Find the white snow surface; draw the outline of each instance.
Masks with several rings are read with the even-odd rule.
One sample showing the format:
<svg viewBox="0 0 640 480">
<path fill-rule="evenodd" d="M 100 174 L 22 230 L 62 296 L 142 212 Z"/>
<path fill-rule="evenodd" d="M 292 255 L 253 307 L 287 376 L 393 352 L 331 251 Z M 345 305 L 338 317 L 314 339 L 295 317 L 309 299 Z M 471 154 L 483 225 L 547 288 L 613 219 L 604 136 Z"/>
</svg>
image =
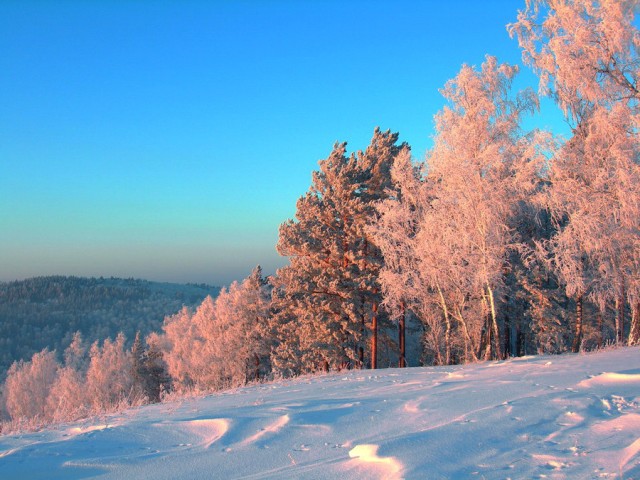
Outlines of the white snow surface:
<svg viewBox="0 0 640 480">
<path fill-rule="evenodd" d="M 107 479 L 273 479 L 278 478 L 341 479 L 406 479 L 640 478 L 640 348 L 623 348 L 583 355 L 530 357 L 462 366 L 343 372 L 246 387 L 230 392 L 139 408 L 74 424 L 68 424 L 34 433 L 0 436 L 0 479 L 76 479 L 97 477 Z"/>
</svg>

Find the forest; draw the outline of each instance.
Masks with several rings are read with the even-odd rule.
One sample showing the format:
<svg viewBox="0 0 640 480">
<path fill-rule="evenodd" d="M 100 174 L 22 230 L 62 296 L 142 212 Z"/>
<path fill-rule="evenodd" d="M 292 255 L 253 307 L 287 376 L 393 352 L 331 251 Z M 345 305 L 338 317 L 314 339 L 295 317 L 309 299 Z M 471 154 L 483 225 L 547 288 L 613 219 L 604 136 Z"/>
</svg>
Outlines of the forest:
<svg viewBox="0 0 640 480">
<path fill-rule="evenodd" d="M 416 161 L 398 133 L 376 129 L 367 148 L 349 153 L 346 143 L 336 143 L 327 158 L 320 161 L 308 191 L 297 202 L 295 217 L 280 225 L 277 249 L 290 263 L 266 279 L 258 266 L 247 279 L 232 284 L 194 309 L 187 308 L 166 317 L 160 329 L 128 346 L 124 335 L 87 345 L 78 333 L 60 359 L 46 349 L 10 366 L 3 389 L 4 431 L 26 428 L 187 394 L 213 391 L 276 378 L 345 369 L 411 366 L 406 348 L 408 323 L 420 325 L 421 365 L 445 365 L 497 360 L 512 356 L 592 350 L 608 345 L 636 345 L 640 340 L 640 103 L 640 36 L 634 19 L 638 3 L 632 0 L 528 0 L 508 30 L 521 47 L 523 62 L 539 76 L 539 91 L 511 89 L 519 68 L 489 55 L 480 67 L 466 65 L 441 89 L 444 105 L 435 118 L 434 144 L 423 160 Z M 549 131 L 523 129 L 524 121 L 538 113 L 540 96 L 553 98 L 572 131 L 568 139 Z"/>
<path fill-rule="evenodd" d="M 159 329 L 167 313 L 177 311 L 184 305 L 195 307 L 208 295 L 217 295 L 219 288 L 206 285 L 184 285 L 152 282 L 134 279 L 50 276 L 32 278 L 26 280 L 0 283 L 0 379 L 4 381 L 4 374 L 14 361 L 29 359 L 35 353 L 46 347 L 61 353 L 70 344 L 75 332 L 79 332 L 89 342 L 115 336 L 121 331 L 132 341 L 138 330 L 143 336 Z"/>
</svg>

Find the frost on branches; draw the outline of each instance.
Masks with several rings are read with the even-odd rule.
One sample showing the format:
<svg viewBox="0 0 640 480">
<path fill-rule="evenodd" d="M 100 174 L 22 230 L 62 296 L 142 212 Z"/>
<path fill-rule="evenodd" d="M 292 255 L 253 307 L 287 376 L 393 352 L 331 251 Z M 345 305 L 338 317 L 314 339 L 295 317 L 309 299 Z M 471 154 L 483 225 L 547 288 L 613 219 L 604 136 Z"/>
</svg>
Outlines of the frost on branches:
<svg viewBox="0 0 640 480">
<path fill-rule="evenodd" d="M 296 373 L 351 366 L 377 367 L 378 336 L 388 319 L 380 307 L 382 298 L 378 275 L 382 262 L 380 250 L 368 233 L 367 226 L 375 220 L 375 203 L 385 197 L 391 185 L 390 168 L 404 145 L 397 145 L 398 135 L 376 129 L 368 149 L 347 156 L 345 143 L 335 145 L 329 157 L 319 162 L 320 170 L 313 173 L 311 186 L 307 194 L 298 200 L 295 220 L 290 220 L 281 225 L 277 248 L 279 253 L 290 258 L 290 265 L 279 270 L 273 281 L 275 320 L 278 341 L 273 360 L 276 369 L 284 373 Z"/>
</svg>

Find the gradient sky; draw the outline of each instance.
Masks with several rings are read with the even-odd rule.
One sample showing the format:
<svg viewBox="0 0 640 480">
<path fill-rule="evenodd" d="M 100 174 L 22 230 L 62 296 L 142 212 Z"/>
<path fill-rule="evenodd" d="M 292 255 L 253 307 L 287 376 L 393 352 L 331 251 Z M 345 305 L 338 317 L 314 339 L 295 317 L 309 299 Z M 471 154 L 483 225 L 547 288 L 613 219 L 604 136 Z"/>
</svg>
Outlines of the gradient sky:
<svg viewBox="0 0 640 480">
<path fill-rule="evenodd" d="M 0 281 L 50 274 L 137 277 L 163 281 L 223 284 L 245 277 L 258 262 L 268 274 L 287 262 L 274 252 L 279 224 L 294 215 L 296 199 L 307 190 L 318 160 L 328 155 L 335 141 L 347 141 L 351 150 L 366 148 L 375 126 L 400 132 L 400 140 L 410 142 L 415 158 L 422 159 L 433 132 L 433 115 L 445 104 L 438 91 L 464 64 L 480 65 L 488 52 L 509 63 L 521 63 L 517 42 L 509 38 L 505 25 L 513 21 L 525 0 L 407 1 L 237 1 L 181 2 L 109 1 L 1 1 L 0 6 Z M 556 110 L 548 105 L 536 123 L 544 126 L 559 122 Z M 531 72 L 523 68 L 517 87 L 537 84 Z"/>
</svg>

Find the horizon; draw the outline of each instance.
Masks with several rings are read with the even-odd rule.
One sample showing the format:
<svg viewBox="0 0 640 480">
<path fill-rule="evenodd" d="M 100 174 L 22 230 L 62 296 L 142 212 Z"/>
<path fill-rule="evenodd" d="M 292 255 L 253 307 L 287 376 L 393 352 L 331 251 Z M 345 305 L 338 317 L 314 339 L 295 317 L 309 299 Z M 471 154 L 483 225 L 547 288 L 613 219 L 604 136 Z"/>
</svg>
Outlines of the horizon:
<svg viewBox="0 0 640 480">
<path fill-rule="evenodd" d="M 288 262 L 275 251 L 279 225 L 294 216 L 297 199 L 307 191 L 319 160 L 327 157 L 335 141 L 348 141 L 349 152 L 366 148 L 376 126 L 396 132 L 411 146 L 415 161 L 423 159 L 433 133 L 433 116 L 446 104 L 438 90 L 466 64 L 479 66 L 487 54 L 522 68 L 513 88 L 537 87 L 537 79 L 521 62 L 519 45 L 505 30 L 525 5 L 503 0 L 445 5 L 406 0 L 394 3 L 355 1 L 345 4 L 333 0 L 301 4 L 284 0 L 154 5 L 152 10 L 146 2 L 121 5 L 110 2 L 85 4 L 6 1 L 0 7 L 0 41 L 5 47 L 0 66 L 7 75 L 0 76 L 0 168 L 0 220 L 4 226 L 0 234 L 0 282 L 50 275 L 133 278 L 172 283 L 203 283 L 220 286 L 245 278 L 258 263 L 269 276 Z M 524 124 L 563 132 L 560 112 L 545 100 L 541 114 Z"/>
</svg>

